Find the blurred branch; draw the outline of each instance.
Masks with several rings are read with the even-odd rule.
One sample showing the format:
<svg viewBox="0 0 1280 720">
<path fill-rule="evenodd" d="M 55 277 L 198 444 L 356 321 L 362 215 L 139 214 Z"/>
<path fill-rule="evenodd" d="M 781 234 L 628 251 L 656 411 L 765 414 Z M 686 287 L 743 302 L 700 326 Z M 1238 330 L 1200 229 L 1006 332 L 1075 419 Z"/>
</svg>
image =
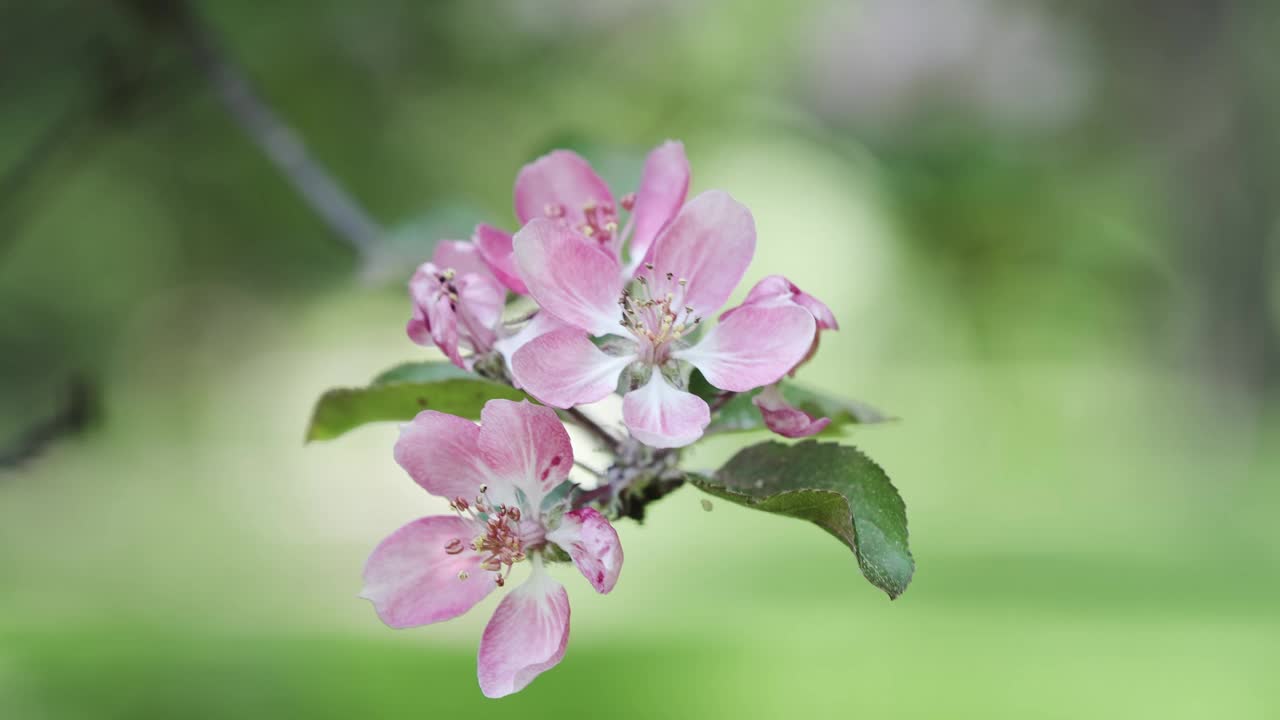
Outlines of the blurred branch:
<svg viewBox="0 0 1280 720">
<path fill-rule="evenodd" d="M 187 0 L 178 0 L 170 7 L 176 30 L 187 40 L 199 66 L 219 95 L 228 112 L 312 210 L 340 237 L 353 247 L 367 266 L 378 255 L 383 235 L 382 228 L 321 164 L 308 151 L 298 134 L 284 122 L 254 90 L 244 71 L 232 60 L 214 32 Z"/>
<path fill-rule="evenodd" d="M 18 437 L 11 447 L 0 449 L 0 468 L 15 467 L 34 457 L 59 438 L 77 433 L 85 428 L 93 416 L 93 391 L 89 383 L 82 378 L 74 378 L 69 381 L 66 397 L 58 411 L 51 417 L 29 428 Z"/>
</svg>

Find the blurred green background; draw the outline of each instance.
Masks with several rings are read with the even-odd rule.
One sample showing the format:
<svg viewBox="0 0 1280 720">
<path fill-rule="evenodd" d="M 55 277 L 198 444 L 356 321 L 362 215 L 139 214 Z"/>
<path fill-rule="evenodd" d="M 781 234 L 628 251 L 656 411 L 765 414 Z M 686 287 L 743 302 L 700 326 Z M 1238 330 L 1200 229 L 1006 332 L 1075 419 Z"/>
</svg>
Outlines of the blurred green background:
<svg viewBox="0 0 1280 720">
<path fill-rule="evenodd" d="M 676 0 L 206 2 L 195 8 L 168 0 L 0 2 L 0 718 L 495 717 L 1280 718 L 1280 540 L 1275 533 L 1280 474 L 1280 5 L 1259 3 L 810 0 L 783 3 Z M 366 553 L 400 523 L 439 510 L 392 462 L 393 425 L 367 427 L 331 443 L 301 444 L 311 402 L 327 386 L 359 384 L 396 362 L 437 356 L 404 338 L 405 279 L 439 237 L 464 237 L 478 220 L 511 227 L 511 183 L 519 166 L 553 146 L 574 147 L 594 160 L 620 193 L 633 188 L 643 152 L 668 136 L 685 140 L 697 190 L 723 187 L 753 209 L 761 239 L 747 282 L 779 271 L 832 305 L 842 324 L 800 379 L 887 410 L 903 421 L 854 431 L 851 439 L 886 467 L 908 503 L 917 579 L 894 603 L 863 581 L 846 549 L 812 526 L 719 503 L 705 513 L 691 487 L 653 506 L 645 526 L 620 525 L 628 560 L 616 591 L 600 598 L 567 567 L 574 628 L 566 660 L 516 697 L 487 702 L 475 686 L 474 649 L 497 595 L 464 618 L 430 628 L 391 632 L 356 595 Z M 218 61 L 238 68 L 382 229 L 372 252 L 358 253 L 293 191 L 209 84 Z M 689 464 L 714 468 L 744 437 L 700 446 Z"/>
</svg>

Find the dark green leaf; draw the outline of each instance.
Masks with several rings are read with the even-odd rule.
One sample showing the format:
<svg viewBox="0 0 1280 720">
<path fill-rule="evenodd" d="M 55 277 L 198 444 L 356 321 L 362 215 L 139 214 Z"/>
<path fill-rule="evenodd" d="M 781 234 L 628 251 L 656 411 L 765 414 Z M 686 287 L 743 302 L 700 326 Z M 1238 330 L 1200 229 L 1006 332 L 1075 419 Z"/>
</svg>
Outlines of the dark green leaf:
<svg viewBox="0 0 1280 720">
<path fill-rule="evenodd" d="M 496 398 L 515 400 L 528 399 L 524 393 L 511 387 L 484 379 L 444 362 L 423 362 L 398 366 L 380 375 L 368 387 L 330 389 L 317 401 L 306 436 L 307 441 L 333 439 L 363 424 L 381 421 L 409 421 L 421 410 L 430 409 L 477 420 L 485 401 Z"/>
<path fill-rule="evenodd" d="M 842 399 L 807 389 L 798 385 L 784 381 L 781 387 L 782 394 L 792 404 L 815 418 L 828 417 L 832 420 L 822 434 L 837 434 L 849 425 L 886 422 L 894 419 L 875 408 L 860 402 Z M 707 432 L 727 432 L 757 430 L 765 427 L 762 416 L 751 400 L 761 391 L 756 390 L 737 395 L 719 410 Z M 692 377 L 690 391 L 699 394 L 693 388 Z"/>
<path fill-rule="evenodd" d="M 690 476 L 690 481 L 712 495 L 751 508 L 812 521 L 845 543 L 855 553 L 864 576 L 894 599 L 906 589 L 915 568 L 909 549 L 905 505 L 882 468 L 854 447 L 809 440 L 791 446 L 774 441 L 754 445 L 739 452 L 712 477 Z"/>
<path fill-rule="evenodd" d="M 687 390 L 691 393 L 710 403 L 723 392 L 711 384 L 700 371 L 695 368 L 690 375 Z"/>
</svg>

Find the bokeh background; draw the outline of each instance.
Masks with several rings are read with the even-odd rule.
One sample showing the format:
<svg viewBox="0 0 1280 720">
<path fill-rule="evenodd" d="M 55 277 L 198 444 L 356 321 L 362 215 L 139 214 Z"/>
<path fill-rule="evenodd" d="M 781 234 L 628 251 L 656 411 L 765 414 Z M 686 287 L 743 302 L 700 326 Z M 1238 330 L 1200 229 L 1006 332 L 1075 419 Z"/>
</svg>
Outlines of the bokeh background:
<svg viewBox="0 0 1280 720">
<path fill-rule="evenodd" d="M 1273 3 L 942 0 L 731 2 L 727 0 L 213 1 L 4 2 L 0 10 L 0 718 L 491 717 L 1280 718 L 1280 540 L 1276 531 L 1280 473 L 1280 7 Z M 464 237 L 478 220 L 511 226 L 511 183 L 520 165 L 553 147 L 573 147 L 594 160 L 620 193 L 633 188 L 644 151 L 668 136 L 685 140 L 697 190 L 724 187 L 754 210 L 761 242 L 747 281 L 778 271 L 833 305 L 842 324 L 800 379 L 887 410 L 902 421 L 853 431 L 852 440 L 888 469 L 908 503 L 917 579 L 894 603 L 863 581 L 846 549 L 812 526 L 719 503 L 705 513 L 691 487 L 654 505 L 645 526 L 621 525 L 627 563 L 616 591 L 602 598 L 565 567 L 574 609 L 572 642 L 564 663 L 513 698 L 486 702 L 475 685 L 474 649 L 496 596 L 461 620 L 412 631 L 388 631 L 356 595 L 366 553 L 395 526 L 439 509 L 392 462 L 393 425 L 369 426 L 331 443 L 301 443 L 312 400 L 327 386 L 360 384 L 393 363 L 436 356 L 403 337 L 405 277 L 439 237 Z M 337 213 L 343 233 L 303 200 L 244 126 L 245 100 L 224 92 L 241 75 L 356 204 Z M 746 437 L 701 446 L 690 464 L 714 468 Z"/>
</svg>

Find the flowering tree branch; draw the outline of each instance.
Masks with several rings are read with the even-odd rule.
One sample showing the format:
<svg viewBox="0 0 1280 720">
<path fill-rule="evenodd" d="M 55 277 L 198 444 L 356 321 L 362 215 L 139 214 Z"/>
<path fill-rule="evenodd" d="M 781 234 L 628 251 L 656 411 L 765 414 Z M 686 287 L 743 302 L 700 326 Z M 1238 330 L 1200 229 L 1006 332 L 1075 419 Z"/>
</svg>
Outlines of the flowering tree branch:
<svg viewBox="0 0 1280 720">
<path fill-rule="evenodd" d="M 393 456 L 420 487 L 448 500 L 457 517 L 426 517 L 400 528 L 375 549 L 365 568 L 365 593 L 386 625 L 404 627 L 438 622 L 465 612 L 495 587 L 506 586 L 513 565 L 529 561 L 530 577 L 502 600 L 482 637 L 477 667 L 481 689 L 488 696 L 510 695 L 562 660 L 568 637 L 569 604 L 565 589 L 545 570 L 548 564 L 571 562 L 599 593 L 609 592 L 618 578 L 624 555 L 612 522 L 627 518 L 642 522 L 649 504 L 689 484 L 737 505 L 814 522 L 850 547 L 867 579 L 893 598 L 903 592 L 915 568 L 907 547 L 905 505 L 881 468 L 855 448 L 834 443 L 754 443 L 717 470 L 702 475 L 682 468 L 683 451 L 710 434 L 765 429 L 787 438 L 804 438 L 874 416 L 848 404 L 783 384 L 817 351 L 819 333 L 838 329 L 830 308 L 780 275 L 767 276 L 753 287 L 742 304 L 722 310 L 753 256 L 756 239 L 751 211 L 723 191 L 710 190 L 686 202 L 689 172 L 682 145 L 668 141 L 649 154 L 638 190 L 617 201 L 586 160 L 569 151 L 555 151 L 523 168 L 515 181 L 516 214 L 523 227 L 513 234 L 480 224 L 471 241 L 443 241 L 410 278 L 411 316 L 405 330 L 412 341 L 441 349 L 450 362 L 412 364 L 387 371 L 368 388 L 331 390 L 319 401 L 308 437 L 330 438 L 369 418 L 405 420 Z M 586 488 L 569 478 L 569 468 L 580 466 L 562 421 L 579 425 L 611 456 L 595 487 Z M 623 435 L 613 433 L 581 408 L 621 394 Z M 503 320 L 512 293 L 538 305 L 537 313 Z"/>
<path fill-rule="evenodd" d="M 214 32 L 189 2 L 175 2 L 172 16 L 178 30 L 187 41 L 197 63 L 218 95 L 224 107 L 245 133 L 261 150 L 298 195 L 329 228 L 355 250 L 365 265 L 373 261 L 381 248 L 383 229 L 342 185 L 309 151 L 299 135 L 255 91 L 245 72 L 233 61 Z"/>
</svg>

